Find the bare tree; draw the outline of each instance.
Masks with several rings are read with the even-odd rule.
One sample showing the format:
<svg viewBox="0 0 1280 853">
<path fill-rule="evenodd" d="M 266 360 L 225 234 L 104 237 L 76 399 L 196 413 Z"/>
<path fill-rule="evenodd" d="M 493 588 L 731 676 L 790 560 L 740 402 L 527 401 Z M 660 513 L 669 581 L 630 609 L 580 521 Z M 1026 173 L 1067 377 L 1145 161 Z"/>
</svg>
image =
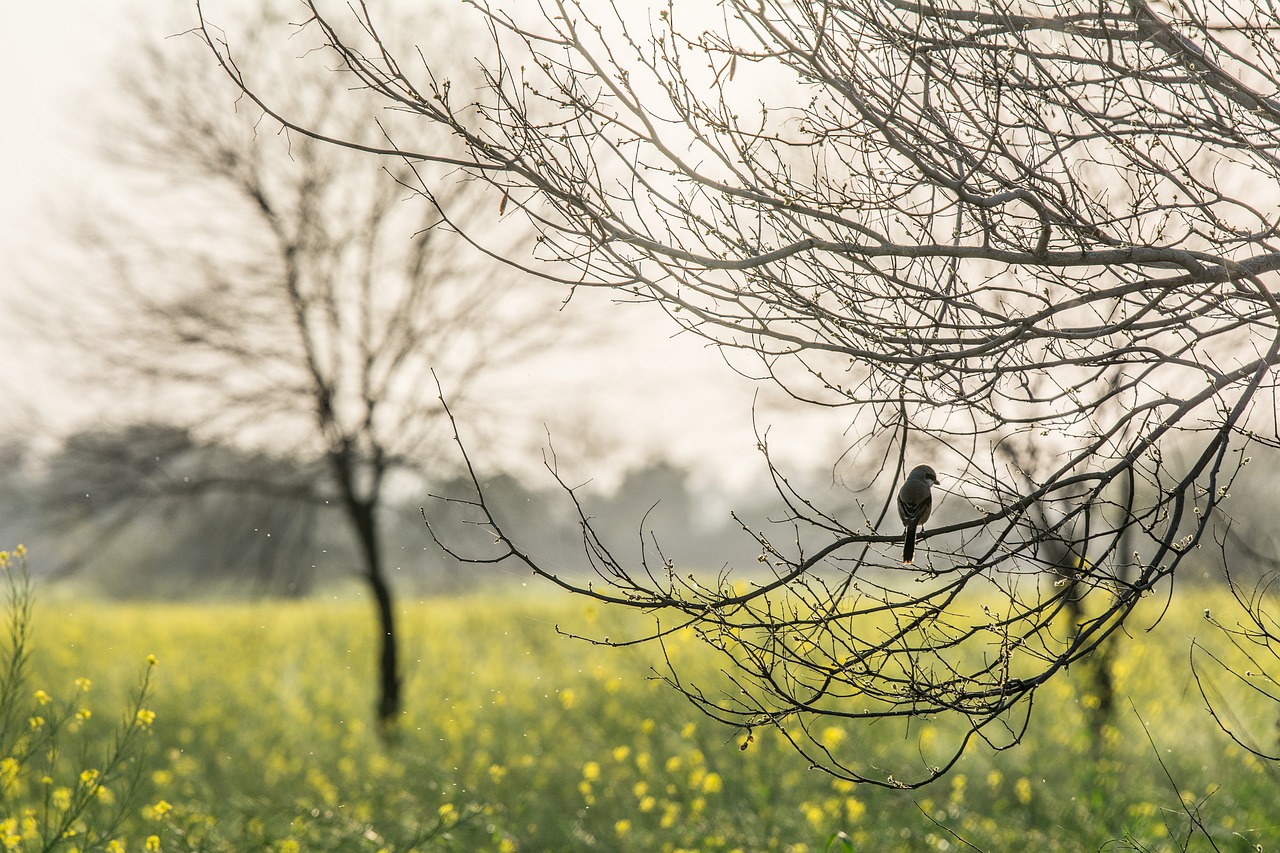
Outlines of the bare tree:
<svg viewBox="0 0 1280 853">
<path fill-rule="evenodd" d="M 447 473 L 449 443 L 438 401 L 437 378 L 464 398 L 485 367 L 511 359 L 548 340 L 555 322 L 527 323 L 527 312 L 539 297 L 517 287 L 517 277 L 466 246 L 432 203 L 401 204 L 420 176 L 402 162 L 378 162 L 303 135 L 262 132 L 256 110 L 236 110 L 237 92 L 192 38 L 139 50 L 120 83 L 134 104 L 111 123 L 105 137 L 115 158 L 136 167 L 140 181 L 169 203 L 160 222 L 154 208 L 141 216 L 115 210 L 82 224 L 80 235 L 92 253 L 94 289 L 65 308 L 69 326 L 94 350 L 92 371 L 99 376 L 104 365 L 127 371 L 152 399 L 149 415 L 189 431 L 196 441 L 233 441 L 298 458 L 297 472 L 313 471 L 307 483 L 279 483 L 272 465 L 250 475 L 168 478 L 163 499 L 232 488 L 278 500 L 299 500 L 339 509 L 357 546 L 359 571 L 376 605 L 379 645 L 377 718 L 390 725 L 401 708 L 401 665 L 397 658 L 396 611 L 383 548 L 382 519 L 396 472 Z M 370 127 L 367 112 L 346 97 L 350 81 L 334 74 L 299 80 L 282 73 L 276 81 L 281 97 L 317 128 L 358 139 L 380 138 L 391 129 Z M 463 223 L 497 218 L 478 184 L 451 182 L 438 199 Z M 284 20 L 269 14 L 254 23 L 265 34 Z M 519 226 L 505 230 L 512 243 L 522 238 Z M 305 50 L 306 33 L 286 44 Z"/>
<path fill-rule="evenodd" d="M 353 137 L 336 142 L 427 170 L 444 163 L 488 184 L 539 228 L 538 269 L 572 284 L 604 287 L 663 306 L 676 324 L 715 343 L 804 402 L 847 409 L 866 502 L 859 517 L 837 517 L 774 476 L 791 512 L 779 528 L 751 531 L 769 575 L 693 573 L 659 551 L 624 565 L 581 517 L 593 583 L 540 566 L 490 514 L 481 482 L 468 500 L 500 544 L 482 559 L 517 560 L 574 592 L 659 616 L 647 639 L 660 643 L 685 626 L 725 658 L 722 683 L 689 683 L 673 657 L 668 680 L 708 714 L 742 730 L 775 726 L 813 763 L 845 778 L 892 786 L 922 785 L 947 771 L 975 738 L 1002 749 L 1021 739 L 1037 690 L 1118 632 L 1139 601 L 1176 575 L 1214 520 L 1252 445 L 1276 446 L 1274 368 L 1280 358 L 1276 205 L 1280 199 L 1280 45 L 1273 13 L 1231 0 L 1047 0 L 1041 3 L 886 0 L 728 0 L 700 13 L 681 3 L 646 8 L 575 0 L 472 4 L 489 32 L 480 91 L 450 83 L 460 72 L 435 52 L 437 32 L 423 31 L 418 52 L 397 52 L 382 35 L 394 27 L 364 7 L 309 0 L 307 27 L 321 32 L 339 69 L 421 132 L 374 144 Z M 945 748 L 923 749 L 918 767 L 885 767 L 854 737 L 833 749 L 819 733 L 836 722 L 954 720 Z M 902 573 L 890 507 L 904 470 L 927 460 L 942 478 L 919 575 Z M 225 71 L 255 104 L 286 129 L 317 138 L 327 134 L 271 97 L 231 40 L 205 22 L 201 31 Z M 439 127 L 453 132 L 450 150 L 435 145 Z"/>
</svg>

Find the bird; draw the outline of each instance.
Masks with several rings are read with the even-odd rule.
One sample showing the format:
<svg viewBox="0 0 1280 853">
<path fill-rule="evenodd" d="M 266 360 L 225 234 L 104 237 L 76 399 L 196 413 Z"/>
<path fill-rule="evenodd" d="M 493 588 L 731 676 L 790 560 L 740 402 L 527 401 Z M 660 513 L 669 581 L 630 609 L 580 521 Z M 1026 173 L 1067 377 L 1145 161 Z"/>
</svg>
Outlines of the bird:
<svg viewBox="0 0 1280 853">
<path fill-rule="evenodd" d="M 912 565 L 917 528 L 927 522 L 932 510 L 931 486 L 938 483 L 937 476 L 933 468 L 927 465 L 919 465 L 910 472 L 897 495 L 897 507 L 900 518 L 905 527 L 905 536 L 902 561 L 904 565 Z"/>
</svg>

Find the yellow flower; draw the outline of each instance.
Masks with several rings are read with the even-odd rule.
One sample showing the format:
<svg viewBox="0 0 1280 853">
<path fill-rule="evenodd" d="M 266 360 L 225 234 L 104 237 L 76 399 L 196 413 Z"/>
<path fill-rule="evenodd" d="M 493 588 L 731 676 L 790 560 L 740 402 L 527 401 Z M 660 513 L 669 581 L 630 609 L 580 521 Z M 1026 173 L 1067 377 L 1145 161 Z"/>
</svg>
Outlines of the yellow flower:
<svg viewBox="0 0 1280 853">
<path fill-rule="evenodd" d="M 136 716 L 136 723 L 143 728 L 147 728 L 154 722 L 155 716 L 155 712 L 145 709 L 138 709 Z"/>
<path fill-rule="evenodd" d="M 1129 804 L 1126 811 L 1129 816 L 1151 818 L 1160 812 L 1160 807 L 1152 803 L 1146 802 Z"/>
<path fill-rule="evenodd" d="M 63 811 L 70 809 L 72 796 L 71 790 L 66 787 L 60 787 L 53 790 L 51 797 L 52 804 L 57 809 Z"/>
<path fill-rule="evenodd" d="M 456 818 L 456 807 L 451 803 L 446 803 L 438 808 L 438 814 L 442 821 L 446 823 Z"/>
<path fill-rule="evenodd" d="M 600 777 L 601 769 L 599 764 L 594 761 L 588 761 L 583 766 L 583 778 L 588 781 L 597 781 Z"/>
<path fill-rule="evenodd" d="M 74 685 L 82 692 L 89 692 L 91 688 L 92 684 L 90 679 L 84 677 L 80 677 L 75 679 Z"/>
<path fill-rule="evenodd" d="M 631 821 L 626 819 L 621 819 L 616 822 L 614 826 L 615 834 L 620 838 L 626 836 L 631 830 Z"/>
<path fill-rule="evenodd" d="M 566 688 L 566 689 L 561 690 L 559 696 L 560 702 L 565 709 L 572 709 L 576 703 L 576 693 L 571 689 Z"/>
<path fill-rule="evenodd" d="M 613 759 L 618 762 L 623 762 L 630 756 L 630 747 L 623 745 L 615 748 L 612 752 Z"/>
<path fill-rule="evenodd" d="M 15 551 L 16 555 L 21 558 L 27 556 L 27 550 L 24 545 L 20 543 L 16 546 Z"/>
<path fill-rule="evenodd" d="M 52 698 L 47 692 L 42 689 L 35 690 L 34 697 L 40 706 L 44 706 L 50 704 L 52 700 Z"/>
<path fill-rule="evenodd" d="M 147 664 L 152 667 L 158 665 L 158 660 L 154 654 L 148 654 L 146 658 Z"/>
<path fill-rule="evenodd" d="M 1032 787 L 1029 779 L 1025 777 L 1020 777 L 1015 784 L 1015 794 L 1017 799 L 1020 804 L 1025 805 L 1031 801 L 1032 795 Z"/>
<path fill-rule="evenodd" d="M 159 837 L 155 835 L 147 836 L 145 843 L 145 850 L 149 853 L 157 853 L 161 850 Z"/>
<path fill-rule="evenodd" d="M 165 800 L 161 799 L 151 806 L 144 809 L 144 816 L 152 820 L 159 820 L 172 811 L 172 805 Z"/>
<path fill-rule="evenodd" d="M 45 723 L 45 719 L 37 714 L 29 718 L 29 724 L 32 730 L 38 730 L 43 727 Z"/>
<path fill-rule="evenodd" d="M 717 773 L 711 772 L 704 777 L 701 784 L 702 791 L 705 793 L 720 793 L 723 789 L 723 782 L 721 776 Z"/>
<path fill-rule="evenodd" d="M 80 773 L 80 780 L 83 785 L 90 788 L 94 787 L 98 780 L 100 775 L 99 771 L 95 769 L 86 769 Z"/>
<path fill-rule="evenodd" d="M 118 840 L 113 839 L 107 844 L 106 849 L 107 853 L 125 853 L 125 846 Z"/>
</svg>

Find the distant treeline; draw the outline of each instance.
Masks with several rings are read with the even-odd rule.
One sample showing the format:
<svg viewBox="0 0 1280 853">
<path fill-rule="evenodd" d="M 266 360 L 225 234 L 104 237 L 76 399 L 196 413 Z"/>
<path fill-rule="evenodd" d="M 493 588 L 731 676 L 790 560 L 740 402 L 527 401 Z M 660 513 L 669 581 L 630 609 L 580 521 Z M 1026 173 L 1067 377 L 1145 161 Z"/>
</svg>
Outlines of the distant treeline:
<svg viewBox="0 0 1280 853">
<path fill-rule="evenodd" d="M 74 433 L 51 452 L 38 453 L 19 440 L 0 444 L 0 547 L 27 544 L 34 572 L 44 581 L 80 593 L 123 598 L 302 596 L 333 590 L 358 577 L 361 563 L 323 456 L 281 456 L 198 438 L 182 428 L 150 423 Z M 626 565 L 661 569 L 669 559 L 678 571 L 715 574 L 728 567 L 735 578 L 756 577 L 769 568 L 759 562 L 761 548 L 739 521 L 783 544 L 816 534 L 793 526 L 783 500 L 767 488 L 748 494 L 707 493 L 694 487 L 691 473 L 662 460 L 627 473 L 615 488 L 603 489 L 588 481 L 571 495 L 548 474 L 537 480 L 500 471 L 480 475 L 488 505 L 521 548 L 544 566 L 562 567 L 565 578 L 592 579 L 579 511 L 588 517 L 598 546 Z M 461 592 L 482 585 L 527 580 L 530 574 L 515 560 L 487 565 L 460 561 L 437 544 L 431 532 L 464 557 L 492 557 L 499 551 L 476 509 L 465 502 L 476 497 L 471 482 L 455 467 L 435 477 L 420 468 L 403 468 L 378 520 L 387 575 L 401 596 Z M 1259 517 L 1275 499 L 1269 494 L 1246 494 L 1238 482 L 1221 533 L 1236 580 L 1259 577 L 1277 568 L 1273 527 Z M 806 482 L 804 493 L 821 501 L 823 510 L 849 519 L 864 513 L 851 494 L 817 473 Z M 1221 553 L 1206 552 L 1199 570 L 1182 574 L 1187 581 L 1220 580 Z M 964 507 L 952 501 L 948 514 L 963 513 Z"/>
<path fill-rule="evenodd" d="M 38 455 L 23 443 L 0 444 L 0 461 L 6 474 L 0 485 L 0 533 L 6 543 L 24 542 L 32 552 L 33 570 L 47 581 L 82 592 L 124 598 L 168 598 L 198 596 L 302 596 L 333 587 L 358 571 L 353 541 L 320 454 L 311 460 L 270 454 L 197 438 L 188 431 L 161 424 L 139 424 L 117 429 L 81 431 L 67 438 L 54 452 Z M 548 475 L 534 484 L 504 471 L 482 476 L 487 499 L 506 528 L 519 532 L 521 546 L 545 564 L 562 564 L 566 573 L 580 577 L 591 571 L 584 552 L 578 505 L 616 558 L 634 561 L 644 558 L 704 570 L 758 568 L 759 547 L 732 517 L 729 507 L 754 526 L 784 515 L 775 495 L 704 496 L 692 487 L 689 473 L 664 461 L 627 473 L 618 487 L 607 491 L 588 484 L 575 490 L 577 502 Z M 388 574 L 402 595 L 452 592 L 528 576 L 516 562 L 476 566 L 451 557 L 433 539 L 423 514 L 443 541 L 469 555 L 482 555 L 494 545 L 472 508 L 441 498 L 474 498 L 473 485 L 458 473 L 434 478 L 408 468 L 397 480 L 394 499 L 380 519 Z"/>
</svg>

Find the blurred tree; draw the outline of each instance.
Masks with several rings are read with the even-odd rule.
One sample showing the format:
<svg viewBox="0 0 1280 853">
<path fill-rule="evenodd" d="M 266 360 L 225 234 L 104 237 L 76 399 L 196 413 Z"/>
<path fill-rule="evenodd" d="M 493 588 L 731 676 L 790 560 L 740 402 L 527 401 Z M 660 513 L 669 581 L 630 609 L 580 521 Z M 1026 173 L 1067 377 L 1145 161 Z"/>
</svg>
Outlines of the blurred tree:
<svg viewBox="0 0 1280 853">
<path fill-rule="evenodd" d="M 94 210 L 78 227 L 92 266 L 59 321 L 92 350 L 90 377 L 99 384 L 105 371 L 122 371 L 133 391 L 149 398 L 148 412 L 186 441 L 266 448 L 257 465 L 235 465 L 233 475 L 187 480 L 121 477 L 114 484 L 133 499 L 168 499 L 209 489 L 340 507 L 355 543 L 360 572 L 375 602 L 380 637 L 378 719 L 391 724 L 402 706 L 393 593 L 387 574 L 381 515 L 400 471 L 420 474 L 449 459 L 436 378 L 464 400 L 489 365 L 509 362 L 557 335 L 554 321 L 527 322 L 539 296 L 517 286 L 519 277 L 467 247 L 441 209 L 473 229 L 498 215 L 478 183 L 450 182 L 437 200 L 413 198 L 425 175 L 406 161 L 383 164 L 303 135 L 259 133 L 258 115 L 234 109 L 237 94 L 194 39 L 177 39 L 135 50 L 116 85 L 132 103 L 109 120 L 104 143 L 115 161 L 134 167 L 137 182 L 158 201 L 144 210 Z M 286 64 L 275 82 L 279 96 L 307 116 L 309 125 L 346 138 L 374 141 L 393 131 L 394 122 L 347 98 L 353 79 L 335 75 L 290 79 Z M 276 35 L 281 18 L 269 10 L 253 20 L 255 32 Z M 151 453 L 135 434 L 112 447 L 126 453 Z M 130 505 L 121 493 L 92 504 L 116 512 Z M 517 224 L 500 236 L 514 245 L 528 232 Z M 287 44 L 303 50 L 307 32 Z M 163 438 L 165 427 L 149 426 L 153 438 Z M 420 479 L 405 479 L 402 488 L 420 488 Z M 316 535 L 310 523 L 298 535 Z M 264 62 L 272 53 L 257 45 Z"/>
<path fill-rule="evenodd" d="M 351 559 L 331 542 L 316 541 L 317 518 L 326 510 L 315 460 L 309 468 L 291 459 L 196 437 L 190 430 L 164 422 L 131 424 L 119 429 L 88 429 L 69 435 L 43 467 L 43 475 L 28 491 L 42 509 L 29 528 L 40 538 L 54 577 L 70 575 L 92 566 L 94 582 L 115 594 L 158 599 L 184 594 L 253 590 L 259 594 L 300 596 L 312 589 L 321 550 L 330 557 L 320 569 L 335 572 L 335 560 Z M 48 535 L 74 529 L 75 537 Z"/>
<path fill-rule="evenodd" d="M 0 480 L 0 536 L 5 542 L 30 542 L 29 534 L 24 533 L 28 519 L 27 505 L 31 502 L 32 473 L 29 461 L 32 454 L 28 442 L 18 438 L 7 436 L 0 438 L 0 471 L 4 472 Z"/>
<path fill-rule="evenodd" d="M 1276 448 L 1274 367 L 1280 362 L 1280 307 L 1274 291 L 1280 263 L 1280 40 L 1271 11 L 1231 0 L 971 2 L 726 0 L 705 16 L 685 5 L 630 6 L 558 0 L 471 3 L 489 30 L 480 91 L 455 83 L 457 68 L 424 28 L 420 51 L 401 52 L 381 34 L 405 32 L 364 7 L 310 0 L 307 27 L 322 34 L 338 74 L 419 124 L 373 146 L 360 136 L 338 141 L 403 163 L 451 165 L 529 215 L 547 273 L 663 306 L 678 325 L 721 346 L 730 358 L 814 405 L 848 407 L 862 510 L 851 516 L 820 507 L 773 470 L 788 510 L 781 533 L 753 533 L 767 580 L 690 575 L 665 554 L 619 561 L 578 508 L 595 583 L 573 583 L 532 558 L 488 510 L 481 480 L 468 505 L 497 536 L 498 550 L 475 559 L 516 559 L 582 595 L 663 615 L 649 639 L 661 643 L 683 624 L 726 658 L 723 683 L 689 684 L 672 664 L 670 682 L 707 713 L 742 730 L 774 726 L 812 762 L 846 778 L 891 786 L 921 785 L 946 772 L 977 737 L 1000 749 L 1020 740 L 1037 690 L 1119 631 L 1141 598 L 1172 578 L 1203 539 L 1253 445 Z M 923 746 L 918 767 L 884 768 L 860 738 L 825 739 L 831 725 L 941 717 L 959 722 L 946 745 Z M 942 477 L 914 584 L 903 581 L 891 506 L 904 469 L 928 461 Z M 288 132 L 327 136 L 306 114 L 277 99 L 234 42 L 205 23 L 202 32 L 229 77 Z M 441 148 L 437 129 L 452 131 L 453 147 Z"/>
</svg>

